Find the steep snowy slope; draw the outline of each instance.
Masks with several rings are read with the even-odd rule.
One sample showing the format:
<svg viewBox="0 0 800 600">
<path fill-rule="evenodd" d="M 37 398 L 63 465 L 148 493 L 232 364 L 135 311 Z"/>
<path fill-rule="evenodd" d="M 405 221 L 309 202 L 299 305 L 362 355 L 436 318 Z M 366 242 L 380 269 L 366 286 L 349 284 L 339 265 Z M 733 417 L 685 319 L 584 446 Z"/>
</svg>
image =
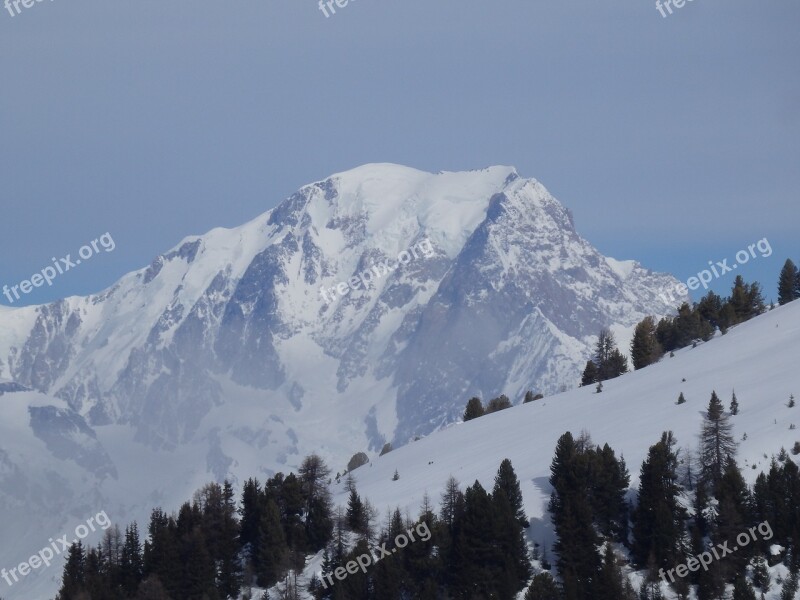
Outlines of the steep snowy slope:
<svg viewBox="0 0 800 600">
<path fill-rule="evenodd" d="M 546 507 L 550 496 L 549 469 L 557 439 L 567 430 L 576 436 L 586 429 L 596 444 L 609 443 L 618 455 L 623 454 L 631 474 L 631 489 L 638 487 L 639 470 L 650 446 L 658 441 L 663 430 L 673 430 L 681 448 L 695 451 L 703 415 L 713 389 L 727 406 L 734 388 L 740 405 L 740 413 L 732 418 L 735 436 L 739 440 L 738 461 L 750 485 L 760 471 L 768 469 L 771 456 L 783 448 L 789 450 L 800 437 L 800 430 L 790 430 L 790 424 L 800 424 L 800 407 L 787 408 L 790 394 L 800 398 L 800 372 L 796 369 L 800 350 L 800 300 L 753 319 L 704 344 L 679 351 L 646 368 L 606 382 L 601 394 L 596 394 L 594 386 L 573 390 L 454 426 L 378 458 L 354 472 L 360 494 L 370 499 L 383 515 L 386 510 L 398 506 L 416 516 L 425 492 L 437 503 L 450 474 L 461 482 L 462 489 L 478 480 L 489 490 L 498 467 L 503 458 L 510 458 L 520 480 L 527 513 L 533 522 L 528 534 L 531 541 L 550 545 L 554 539 Z M 347 495 L 343 483 L 337 488 L 336 503 L 346 507 Z M 683 405 L 675 405 L 681 391 L 688 401 Z M 401 478 L 391 481 L 396 469 Z"/>
</svg>

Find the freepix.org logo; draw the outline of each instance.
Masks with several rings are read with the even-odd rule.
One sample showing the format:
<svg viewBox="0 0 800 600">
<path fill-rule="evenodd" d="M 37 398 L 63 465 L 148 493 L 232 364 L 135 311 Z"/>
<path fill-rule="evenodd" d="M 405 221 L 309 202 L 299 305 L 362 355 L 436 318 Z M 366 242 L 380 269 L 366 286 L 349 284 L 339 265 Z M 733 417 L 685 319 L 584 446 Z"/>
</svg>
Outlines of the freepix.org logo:
<svg viewBox="0 0 800 600">
<path fill-rule="evenodd" d="M 74 531 L 75 538 L 70 542 L 66 533 L 56 540 L 48 539 L 50 545 L 46 546 L 26 561 L 11 569 L 0 569 L 0 576 L 7 583 L 9 587 L 20 581 L 20 579 L 28 575 L 32 570 L 49 567 L 53 559 L 57 556 L 67 552 L 71 545 L 87 537 L 90 532 L 96 531 L 98 526 L 105 531 L 111 526 L 111 521 L 104 510 L 87 520 L 85 524 L 78 525 Z"/>
<path fill-rule="evenodd" d="M 30 8 L 36 3 L 42 2 L 44 0 L 5 0 L 4 5 L 6 9 L 11 15 L 13 17 L 21 13 L 20 4 L 21 4 L 23 8 Z"/>
<path fill-rule="evenodd" d="M 81 262 L 89 259 L 99 252 L 101 246 L 107 253 L 115 250 L 115 243 L 110 233 L 106 232 L 98 238 L 93 240 L 88 244 L 81 247 L 78 252 L 79 258 L 73 260 L 72 255 L 68 254 L 60 259 L 52 258 L 53 265 L 45 267 L 41 271 L 34 274 L 28 279 L 12 286 L 4 285 L 2 292 L 10 304 L 21 299 L 20 293 L 27 294 L 35 288 L 40 287 L 46 282 L 48 286 L 52 286 L 53 280 L 58 276 L 81 264 Z"/>
</svg>

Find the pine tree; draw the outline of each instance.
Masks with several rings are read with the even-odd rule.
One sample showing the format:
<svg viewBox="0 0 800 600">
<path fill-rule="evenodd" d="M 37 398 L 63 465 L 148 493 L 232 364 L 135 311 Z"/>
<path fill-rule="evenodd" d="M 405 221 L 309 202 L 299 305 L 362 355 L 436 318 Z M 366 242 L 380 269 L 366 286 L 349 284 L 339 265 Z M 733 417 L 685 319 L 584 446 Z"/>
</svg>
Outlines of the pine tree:
<svg viewBox="0 0 800 600">
<path fill-rule="evenodd" d="M 505 394 L 501 394 L 496 398 L 492 398 L 489 403 L 486 407 L 486 414 L 500 411 L 511 407 L 511 402 Z"/>
<path fill-rule="evenodd" d="M 778 301 L 779 305 L 783 305 L 794 300 L 800 296 L 798 289 L 798 281 L 800 281 L 800 272 L 791 259 L 787 259 L 780 273 L 778 285 Z"/>
<path fill-rule="evenodd" d="M 598 381 L 598 370 L 596 364 L 590 359 L 587 363 L 582 375 L 581 384 L 583 386 L 590 385 Z"/>
<path fill-rule="evenodd" d="M 713 543 L 723 543 L 728 540 L 734 547 L 736 536 L 741 532 L 747 529 L 750 519 L 752 501 L 749 489 L 735 461 L 731 457 L 726 463 L 722 478 L 717 488 L 715 495 L 718 502 L 718 511 L 711 536 Z M 737 552 L 728 557 L 718 565 L 722 577 L 726 580 L 730 580 L 738 573 L 744 572 L 749 559 L 755 549 L 754 545 L 742 548 Z"/>
<path fill-rule="evenodd" d="M 259 528 L 258 562 L 254 565 L 259 585 L 265 587 L 275 584 L 281 576 L 286 566 L 287 553 L 288 549 L 286 543 L 278 507 L 274 500 L 270 498 L 264 507 Z"/>
<path fill-rule="evenodd" d="M 723 304 L 721 297 L 713 292 L 709 290 L 707 294 L 698 302 L 696 308 L 701 318 L 705 321 L 709 322 L 712 328 L 720 327 L 720 320 Z"/>
<path fill-rule="evenodd" d="M 332 520 L 332 503 L 329 485 L 331 471 L 320 456 L 313 454 L 304 459 L 298 471 L 306 505 L 305 510 L 305 533 L 308 546 L 307 550 L 315 552 L 321 550 L 330 538 L 333 527 Z"/>
<path fill-rule="evenodd" d="M 764 301 L 760 286 L 757 282 L 748 285 L 744 281 L 741 275 L 737 275 L 733 285 L 729 302 L 734 310 L 736 319 L 736 323 L 740 323 L 760 314 L 765 311 Z"/>
<path fill-rule="evenodd" d="M 453 576 L 453 588 L 457 597 L 492 597 L 498 580 L 504 577 L 502 566 L 505 562 L 502 552 L 494 541 L 494 526 L 496 522 L 496 515 L 491 499 L 479 482 L 475 483 L 465 491 L 465 507 L 453 545 L 452 565 L 454 569 Z"/>
<path fill-rule="evenodd" d="M 660 441 L 649 449 L 648 456 L 641 466 L 638 505 L 633 515 L 633 533 L 634 537 L 633 554 L 636 563 L 644 568 L 651 560 L 656 568 L 668 567 L 679 562 L 680 542 L 683 531 L 684 511 L 678 501 L 678 477 L 677 470 L 678 460 L 674 448 L 676 442 L 671 432 L 664 432 Z"/>
<path fill-rule="evenodd" d="M 525 600 L 562 600 L 563 597 L 557 583 L 549 573 L 544 572 L 538 574 L 534 577 L 528 590 L 525 596 Z"/>
<path fill-rule="evenodd" d="M 768 591 L 770 584 L 770 576 L 767 562 L 763 554 L 758 554 L 753 561 L 753 585 L 757 587 L 764 592 Z"/>
<path fill-rule="evenodd" d="M 85 553 L 81 542 L 79 541 L 70 546 L 67 556 L 67 561 L 64 567 L 62 579 L 62 585 L 56 600 L 71 600 L 85 593 Z"/>
<path fill-rule="evenodd" d="M 677 348 L 676 341 L 676 334 L 673 319 L 669 317 L 665 317 L 658 321 L 656 329 L 656 339 L 664 351 L 665 352 L 671 352 Z"/>
<path fill-rule="evenodd" d="M 736 397 L 735 390 L 732 394 L 732 397 L 730 405 L 730 409 L 731 415 L 738 415 L 739 410 L 739 406 L 738 401 Z"/>
<path fill-rule="evenodd" d="M 790 572 L 790 575 L 784 581 L 781 591 L 780 600 L 794 600 L 798 590 L 798 572 Z"/>
<path fill-rule="evenodd" d="M 260 503 L 261 489 L 258 479 L 250 478 L 244 482 L 242 493 L 242 501 L 240 527 L 240 540 L 242 546 L 249 549 L 249 555 L 251 559 L 255 559 L 258 530 L 261 518 L 261 501 Z"/>
<path fill-rule="evenodd" d="M 528 390 L 524 397 L 523 404 L 535 401 L 544 398 L 543 394 L 539 393 L 534 394 L 531 390 Z"/>
<path fill-rule="evenodd" d="M 350 493 L 346 514 L 348 525 L 352 532 L 363 533 L 365 528 L 365 519 L 364 506 L 359 495 L 353 487 Z"/>
<path fill-rule="evenodd" d="M 795 400 L 793 394 L 791 395 L 787 406 L 792 409 L 795 405 Z"/>
<path fill-rule="evenodd" d="M 721 402 L 713 390 L 702 426 L 700 444 L 700 459 L 702 466 L 702 471 L 701 475 L 705 481 L 711 484 L 711 488 L 715 492 L 729 458 L 734 458 L 736 451 L 736 445 L 732 433 L 732 426 Z"/>
<path fill-rule="evenodd" d="M 555 548 L 558 554 L 557 566 L 562 579 L 565 600 L 581 600 L 590 597 L 591 590 L 599 575 L 601 565 L 598 550 L 599 540 L 595 532 L 591 505 L 589 499 L 589 483 L 586 458 L 579 453 L 575 441 L 569 431 L 559 437 L 551 467 L 550 483 L 553 488 L 549 508 L 557 537 Z"/>
<path fill-rule="evenodd" d="M 656 324 L 653 316 L 647 316 L 636 326 L 630 348 L 631 358 L 635 369 L 640 369 L 658 361 L 663 354 L 663 351 L 656 337 Z"/>
<path fill-rule="evenodd" d="M 148 529 L 149 539 L 145 542 L 144 553 L 144 573 L 145 577 L 153 576 L 159 580 L 170 595 L 178 593 L 178 581 L 180 577 L 180 565 L 181 559 L 178 546 L 177 533 L 177 525 L 174 518 L 166 515 L 161 509 L 153 509 Z"/>
<path fill-rule="evenodd" d="M 708 340 L 713 334 L 713 329 L 710 323 L 702 319 L 698 310 L 692 307 L 687 303 L 683 303 L 678 310 L 678 314 L 674 320 L 673 324 L 675 331 L 675 342 L 677 347 L 680 348 L 688 346 L 698 339 Z"/>
<path fill-rule="evenodd" d="M 468 402 L 466 406 L 465 411 L 463 415 L 463 419 L 465 422 L 482 416 L 485 414 L 485 410 L 480 399 L 476 397 L 472 397 Z"/>
<path fill-rule="evenodd" d="M 194 527 L 191 531 L 185 534 L 181 541 L 181 558 L 179 563 L 181 570 L 180 580 L 176 582 L 181 592 L 181 597 L 203 599 L 201 598 L 217 599 L 215 575 L 216 571 L 214 562 L 209 552 L 202 530 L 198 527 Z"/>
<path fill-rule="evenodd" d="M 606 546 L 600 576 L 591 596 L 592 600 L 636 600 L 635 595 L 629 585 L 626 586 L 627 581 L 620 567 L 616 556 L 611 545 L 607 542 Z"/>
<path fill-rule="evenodd" d="M 594 361 L 598 369 L 597 378 L 600 382 L 617 377 L 627 371 L 627 358 L 617 349 L 614 337 L 610 330 L 604 329 L 600 333 L 597 341 Z"/>
<path fill-rule="evenodd" d="M 682 404 L 686 402 L 683 392 L 682 391 L 679 395 L 677 402 L 678 405 Z"/>
<path fill-rule="evenodd" d="M 630 477 L 623 457 L 617 459 L 613 449 L 606 443 L 602 449 L 598 448 L 588 452 L 586 456 L 589 461 L 590 499 L 596 525 L 602 535 L 616 540 L 621 543 L 627 543 L 628 533 L 628 505 L 625 499 L 630 481 Z"/>
<path fill-rule="evenodd" d="M 230 597 L 237 598 L 241 589 L 242 571 L 239 556 L 239 524 L 236 518 L 237 511 L 233 487 L 230 482 L 226 480 L 223 485 L 222 492 L 222 516 L 218 538 L 218 554 L 216 558 L 219 564 L 219 578 L 218 587 L 221 597 L 226 598 Z"/>
<path fill-rule="evenodd" d="M 138 588 L 143 576 L 143 564 L 142 547 L 140 541 L 138 528 L 135 522 L 126 528 L 124 542 L 121 555 L 120 568 L 120 582 L 123 589 L 127 594 L 132 596 Z"/>
<path fill-rule="evenodd" d="M 494 486 L 492 493 L 493 497 L 497 495 L 500 490 L 504 492 L 520 525 L 527 528 L 529 524 L 524 510 L 523 499 L 518 478 L 509 459 L 504 459 L 501 464 L 495 477 Z"/>
<path fill-rule="evenodd" d="M 496 578 L 496 585 L 498 598 L 514 598 L 531 576 L 530 562 L 523 527 L 518 513 L 512 505 L 503 487 L 499 487 L 491 496 L 494 518 L 492 533 L 499 551 L 499 558 L 502 562 L 502 567 Z"/>
<path fill-rule="evenodd" d="M 747 580 L 744 575 L 739 575 L 733 583 L 733 595 L 731 600 L 757 600 L 755 591 Z"/>
<path fill-rule="evenodd" d="M 440 518 L 444 525 L 452 530 L 456 521 L 460 517 L 463 512 L 464 506 L 464 497 L 459 488 L 459 482 L 451 475 L 447 481 L 445 486 L 445 490 L 442 494 L 440 504 Z"/>
</svg>

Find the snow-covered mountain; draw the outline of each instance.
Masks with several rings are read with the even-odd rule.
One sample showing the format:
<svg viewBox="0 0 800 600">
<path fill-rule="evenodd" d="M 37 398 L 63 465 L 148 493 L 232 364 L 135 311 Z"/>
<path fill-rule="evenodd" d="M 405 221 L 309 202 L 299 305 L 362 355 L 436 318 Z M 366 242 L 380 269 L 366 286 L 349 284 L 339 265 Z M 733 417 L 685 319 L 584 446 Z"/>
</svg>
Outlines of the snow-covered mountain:
<svg viewBox="0 0 800 600">
<path fill-rule="evenodd" d="M 366 165 L 304 187 L 276 207 L 244 225 L 189 238 L 103 292 L 36 307 L 0 309 L 0 374 L 8 391 L 0 394 L 0 511 L 12 517 L 0 521 L 0 562 L 22 560 L 5 539 L 22 539 L 33 553 L 70 520 L 79 522 L 103 509 L 119 521 L 142 517 L 153 504 L 171 506 L 210 479 L 232 479 L 293 469 L 304 455 L 316 450 L 339 469 L 355 451 L 377 452 L 387 440 L 397 446 L 458 421 L 467 397 L 506 394 L 517 401 L 527 388 L 547 393 L 574 386 L 600 327 L 611 327 L 623 346 L 634 324 L 646 315 L 664 315 L 672 309 L 658 295 L 678 282 L 669 275 L 653 273 L 634 262 L 605 258 L 575 231 L 571 214 L 535 180 L 522 178 L 510 167 L 495 167 L 473 172 L 431 174 L 395 165 Z"/>
</svg>

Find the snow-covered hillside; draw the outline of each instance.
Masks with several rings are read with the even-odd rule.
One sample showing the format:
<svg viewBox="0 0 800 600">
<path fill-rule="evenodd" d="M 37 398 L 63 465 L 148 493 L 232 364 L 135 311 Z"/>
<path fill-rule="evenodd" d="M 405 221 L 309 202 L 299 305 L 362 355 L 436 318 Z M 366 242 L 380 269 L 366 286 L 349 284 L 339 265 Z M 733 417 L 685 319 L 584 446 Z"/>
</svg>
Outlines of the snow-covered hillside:
<svg viewBox="0 0 800 600">
<path fill-rule="evenodd" d="M 623 454 L 631 474 L 631 489 L 638 488 L 639 469 L 651 445 L 657 443 L 663 430 L 673 431 L 681 448 L 695 451 L 703 415 L 713 389 L 727 406 L 734 388 L 740 405 L 740 414 L 731 417 L 739 447 L 737 459 L 750 485 L 761 470 L 768 471 L 771 457 L 783 447 L 788 451 L 800 437 L 800 429 L 790 430 L 792 424 L 800 425 L 800 406 L 787 408 L 790 394 L 800 398 L 800 300 L 775 309 L 700 345 L 676 351 L 674 357 L 665 356 L 659 363 L 604 383 L 603 391 L 597 394 L 594 385 L 552 396 L 451 427 L 378 458 L 353 472 L 361 495 L 374 503 L 382 515 L 396 506 L 416 517 L 425 493 L 437 503 L 450 474 L 460 481 L 463 489 L 477 480 L 490 490 L 499 464 L 505 458 L 510 459 L 520 480 L 526 510 L 532 524 L 528 532 L 530 541 L 550 546 L 554 535 L 546 507 L 550 497 L 549 470 L 557 439 L 567 430 L 577 436 L 585 429 L 597 444 L 609 443 L 618 455 Z M 344 479 L 337 487 L 336 504 L 347 506 Z M 675 404 L 681 391 L 688 401 L 683 405 Z M 392 481 L 396 469 L 401 478 Z"/>
</svg>

